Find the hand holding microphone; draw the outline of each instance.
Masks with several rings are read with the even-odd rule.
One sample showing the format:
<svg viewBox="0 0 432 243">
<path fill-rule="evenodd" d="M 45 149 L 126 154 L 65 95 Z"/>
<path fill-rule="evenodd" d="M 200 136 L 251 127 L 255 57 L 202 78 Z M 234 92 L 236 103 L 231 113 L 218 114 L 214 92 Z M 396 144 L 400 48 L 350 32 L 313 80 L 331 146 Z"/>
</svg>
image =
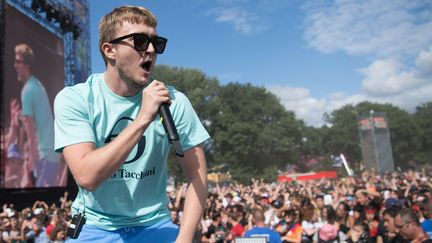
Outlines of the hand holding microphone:
<svg viewBox="0 0 432 243">
<path fill-rule="evenodd" d="M 173 120 L 171 113 L 169 109 L 169 105 L 166 101 L 160 105 L 159 110 L 159 114 L 161 117 L 163 126 L 168 138 L 169 142 L 172 146 L 176 155 L 180 157 L 183 157 L 184 155 L 180 142 L 178 133 Z M 153 81 L 153 78 L 150 80 Z"/>
<path fill-rule="evenodd" d="M 159 109 L 159 113 L 162 119 L 162 123 L 168 138 L 169 142 L 172 144 L 174 151 L 177 156 L 182 157 L 184 156 L 181 146 L 178 133 L 173 120 L 169 107 L 167 103 L 162 103 Z"/>
</svg>

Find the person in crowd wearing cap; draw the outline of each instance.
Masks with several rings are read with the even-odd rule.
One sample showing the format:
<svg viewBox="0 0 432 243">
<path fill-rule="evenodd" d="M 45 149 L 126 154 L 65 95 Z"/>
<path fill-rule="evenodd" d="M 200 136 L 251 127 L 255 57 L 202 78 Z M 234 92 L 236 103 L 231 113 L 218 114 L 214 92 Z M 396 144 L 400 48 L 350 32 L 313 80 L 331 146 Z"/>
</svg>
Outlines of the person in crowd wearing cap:
<svg viewBox="0 0 432 243">
<path fill-rule="evenodd" d="M 384 205 L 386 209 L 394 206 L 401 207 L 403 205 L 402 201 L 397 199 L 398 198 L 390 197 L 389 198 L 385 200 Z"/>
<path fill-rule="evenodd" d="M 41 81 L 32 74 L 33 65 L 35 61 L 33 49 L 27 44 L 23 43 L 15 46 L 15 58 L 14 67 L 16 71 L 18 81 L 24 85 L 21 91 L 21 112 L 29 148 L 28 165 L 29 171 L 32 171 L 35 178 L 37 187 L 59 186 L 57 179 L 60 162 L 59 156 L 54 151 L 54 120 L 51 105 L 46 91 Z"/>
<path fill-rule="evenodd" d="M 423 231 L 418 217 L 415 211 L 409 208 L 402 208 L 397 214 L 394 221 L 395 228 L 397 233 L 398 233 L 406 240 L 413 243 L 432 243 L 432 239 L 429 238 L 427 234 Z"/>
<path fill-rule="evenodd" d="M 345 196 L 345 201 L 349 207 L 350 208 L 349 215 L 351 219 L 349 223 L 351 224 L 347 225 L 351 228 L 352 227 L 354 223 L 353 214 L 353 208 L 356 204 L 356 201 L 354 196 L 349 194 Z"/>
<path fill-rule="evenodd" d="M 264 212 L 260 209 L 255 209 L 250 218 L 251 222 L 254 226 L 249 230 L 245 232 L 244 236 L 247 237 L 264 237 L 268 239 L 267 243 L 282 243 L 281 238 L 278 233 L 267 226 L 264 222 L 265 218 L 264 216 Z"/>
</svg>

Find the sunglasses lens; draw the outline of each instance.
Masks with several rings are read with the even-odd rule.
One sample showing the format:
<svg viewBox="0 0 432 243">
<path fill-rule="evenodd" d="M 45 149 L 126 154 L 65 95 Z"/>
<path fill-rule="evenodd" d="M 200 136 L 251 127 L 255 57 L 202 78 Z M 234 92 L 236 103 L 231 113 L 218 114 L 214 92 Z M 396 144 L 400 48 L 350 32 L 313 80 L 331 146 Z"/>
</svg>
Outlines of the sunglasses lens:
<svg viewBox="0 0 432 243">
<path fill-rule="evenodd" d="M 148 47 L 149 43 L 149 39 L 146 35 L 142 34 L 138 34 L 140 35 L 134 35 L 134 45 L 136 50 L 141 51 L 146 51 Z"/>
<path fill-rule="evenodd" d="M 157 36 L 152 39 L 152 43 L 155 49 L 156 53 L 161 54 L 163 53 L 166 45 L 166 39 L 162 37 Z"/>
<path fill-rule="evenodd" d="M 135 50 L 140 51 L 146 51 L 148 47 L 150 42 L 152 43 L 156 53 L 161 55 L 164 51 L 166 45 L 167 39 L 162 37 L 157 36 L 151 38 L 144 34 L 135 34 L 134 36 L 133 34 Z"/>
</svg>

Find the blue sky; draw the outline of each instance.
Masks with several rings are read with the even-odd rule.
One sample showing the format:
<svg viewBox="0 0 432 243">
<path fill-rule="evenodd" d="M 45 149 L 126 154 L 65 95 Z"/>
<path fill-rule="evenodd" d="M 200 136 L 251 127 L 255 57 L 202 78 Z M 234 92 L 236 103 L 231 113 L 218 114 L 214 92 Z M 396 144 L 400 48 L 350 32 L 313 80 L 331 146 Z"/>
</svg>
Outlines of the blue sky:
<svg viewBox="0 0 432 243">
<path fill-rule="evenodd" d="M 168 45 L 164 54 L 158 56 L 158 63 L 185 68 L 197 68 L 210 77 L 216 77 L 222 85 L 232 82 L 249 83 L 266 88 L 278 96 L 286 108 L 294 112 L 298 118 L 304 120 L 308 125 L 319 126 L 323 124 L 322 116 L 324 112 L 330 112 L 347 104 L 356 104 L 365 100 L 380 103 L 391 103 L 410 112 L 414 111 L 418 105 L 432 100 L 432 0 L 369 0 L 365 1 L 347 0 L 316 0 L 312 1 L 292 0 L 171 0 L 160 1 L 128 0 L 123 1 L 107 0 L 90 0 L 92 72 L 104 72 L 104 65 L 97 48 L 97 28 L 100 18 L 115 7 L 123 5 L 140 5 L 149 9 L 158 17 L 158 34 L 168 38 Z"/>
</svg>

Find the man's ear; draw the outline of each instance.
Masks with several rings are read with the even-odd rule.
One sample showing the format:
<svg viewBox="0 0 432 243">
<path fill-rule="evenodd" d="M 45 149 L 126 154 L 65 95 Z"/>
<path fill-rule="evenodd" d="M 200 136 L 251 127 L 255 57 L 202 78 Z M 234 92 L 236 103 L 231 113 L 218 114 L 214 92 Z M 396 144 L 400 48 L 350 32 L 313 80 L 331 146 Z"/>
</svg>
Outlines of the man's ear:
<svg viewBox="0 0 432 243">
<path fill-rule="evenodd" d="M 103 43 L 102 46 L 102 50 L 105 56 L 108 60 L 109 61 L 115 60 L 116 50 L 114 47 L 114 45 L 109 43 Z"/>
</svg>

